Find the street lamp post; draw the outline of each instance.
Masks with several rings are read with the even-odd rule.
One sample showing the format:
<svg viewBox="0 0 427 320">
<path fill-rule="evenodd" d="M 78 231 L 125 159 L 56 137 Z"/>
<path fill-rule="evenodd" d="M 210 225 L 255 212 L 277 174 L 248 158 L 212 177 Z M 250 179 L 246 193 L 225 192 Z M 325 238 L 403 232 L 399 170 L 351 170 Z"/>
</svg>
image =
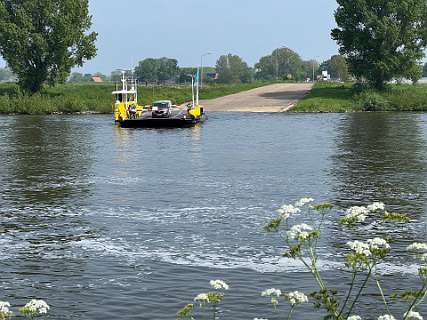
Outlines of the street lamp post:
<svg viewBox="0 0 427 320">
<path fill-rule="evenodd" d="M 212 54 L 213 53 L 209 52 L 207 53 L 206 53 L 202 55 L 201 56 L 201 67 L 200 82 L 200 86 L 202 89 L 203 85 L 203 59 L 204 57 Z"/>
</svg>

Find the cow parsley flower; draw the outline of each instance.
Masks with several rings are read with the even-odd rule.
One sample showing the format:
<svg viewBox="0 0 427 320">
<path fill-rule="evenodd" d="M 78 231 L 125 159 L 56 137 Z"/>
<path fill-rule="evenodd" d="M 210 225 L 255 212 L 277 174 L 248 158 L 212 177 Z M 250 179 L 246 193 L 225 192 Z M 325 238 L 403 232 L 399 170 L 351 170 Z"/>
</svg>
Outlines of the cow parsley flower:
<svg viewBox="0 0 427 320">
<path fill-rule="evenodd" d="M 302 198 L 296 202 L 295 205 L 297 207 L 302 207 L 309 203 L 314 202 L 314 199 L 312 198 Z"/>
<path fill-rule="evenodd" d="M 261 294 L 261 296 L 266 297 L 270 297 L 274 296 L 276 297 L 280 297 L 282 294 L 281 290 L 273 288 L 269 288 L 271 289 L 264 290 Z"/>
<path fill-rule="evenodd" d="M 347 242 L 347 246 L 357 254 L 359 255 L 363 255 L 364 256 L 369 257 L 372 255 L 369 244 L 359 241 L 356 240 L 356 241 L 351 242 Z"/>
<path fill-rule="evenodd" d="M 407 247 L 407 251 L 408 251 L 416 253 L 423 253 L 427 252 L 427 244 L 423 243 L 413 243 Z"/>
<path fill-rule="evenodd" d="M 228 284 L 221 280 L 212 280 L 211 279 L 210 284 L 214 289 L 219 290 L 221 289 L 228 290 L 229 288 Z"/>
<path fill-rule="evenodd" d="M 385 210 L 385 204 L 381 202 L 376 202 L 372 203 L 373 204 L 367 206 L 367 210 L 371 212 L 373 212 L 381 210 Z"/>
<path fill-rule="evenodd" d="M 208 294 L 204 293 L 201 293 L 197 295 L 194 299 L 195 302 L 199 302 L 200 304 L 205 303 L 209 303 L 209 299 Z"/>
<path fill-rule="evenodd" d="M 271 289 L 264 290 L 261 294 L 261 296 L 266 297 L 271 297 L 271 304 L 274 306 L 278 305 L 279 303 L 278 299 L 282 294 L 281 290 L 273 288 L 269 288 Z"/>
<path fill-rule="evenodd" d="M 289 218 L 292 215 L 300 212 L 302 211 L 298 208 L 297 208 L 292 205 L 283 205 L 282 207 L 275 211 L 280 215 L 281 218 L 285 220 Z"/>
<path fill-rule="evenodd" d="M 43 300 L 41 300 L 33 299 L 29 302 L 23 307 L 20 310 L 23 314 L 28 315 L 35 316 L 39 315 L 46 314 L 50 308 L 48 304 Z"/>
<path fill-rule="evenodd" d="M 363 319 L 359 316 L 357 315 L 353 315 L 349 317 L 348 316 L 347 320 L 361 320 Z"/>
<path fill-rule="evenodd" d="M 306 224 L 300 224 L 292 227 L 287 233 L 289 237 L 290 238 L 294 240 L 304 241 L 310 238 L 314 230 L 313 227 L 310 226 Z"/>
<path fill-rule="evenodd" d="M 288 300 L 292 307 L 298 304 L 300 304 L 308 302 L 308 298 L 304 293 L 297 291 L 293 291 L 295 292 L 292 292 L 285 294 L 285 298 Z"/>
<path fill-rule="evenodd" d="M 9 308 L 11 307 L 10 302 L 0 301 L 0 319 L 6 318 L 11 316 L 12 314 L 12 313 Z"/>
<path fill-rule="evenodd" d="M 340 223 L 347 225 L 364 222 L 366 219 L 368 213 L 369 215 L 369 210 L 365 207 L 356 206 L 350 208 L 346 210 L 346 213 L 344 217 L 340 219 Z"/>
<path fill-rule="evenodd" d="M 419 312 L 409 311 L 409 312 L 404 314 L 404 318 L 406 318 L 408 320 L 423 320 L 423 318 L 420 314 Z"/>
<path fill-rule="evenodd" d="M 390 246 L 387 241 L 381 238 L 375 238 L 367 241 L 368 246 L 369 244 L 370 250 L 389 250 L 390 248 Z"/>
<path fill-rule="evenodd" d="M 383 315 L 379 317 L 378 316 L 378 320 L 397 320 L 391 315 Z"/>
<path fill-rule="evenodd" d="M 267 320 L 269 319 L 263 318 L 255 318 L 252 320 Z"/>
</svg>

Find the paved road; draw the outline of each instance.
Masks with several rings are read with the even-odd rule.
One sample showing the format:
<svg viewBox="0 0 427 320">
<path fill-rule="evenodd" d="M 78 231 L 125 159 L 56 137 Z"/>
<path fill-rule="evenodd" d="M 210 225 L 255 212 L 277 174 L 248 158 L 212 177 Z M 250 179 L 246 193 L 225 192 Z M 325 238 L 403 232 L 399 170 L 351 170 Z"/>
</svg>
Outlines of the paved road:
<svg viewBox="0 0 427 320">
<path fill-rule="evenodd" d="M 231 95 L 210 100 L 205 100 L 201 103 L 208 112 L 222 111 L 225 112 L 284 112 L 289 110 L 294 104 L 311 90 L 313 84 L 307 84 L 274 84 Z"/>
</svg>

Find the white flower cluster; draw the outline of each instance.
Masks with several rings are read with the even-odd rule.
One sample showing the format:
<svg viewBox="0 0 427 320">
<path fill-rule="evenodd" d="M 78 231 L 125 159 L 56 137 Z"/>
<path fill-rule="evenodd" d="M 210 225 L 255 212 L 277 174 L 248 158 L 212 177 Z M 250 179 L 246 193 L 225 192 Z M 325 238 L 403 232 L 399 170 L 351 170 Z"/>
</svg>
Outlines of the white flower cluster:
<svg viewBox="0 0 427 320">
<path fill-rule="evenodd" d="M 407 247 L 407 251 L 411 252 L 418 256 L 419 259 L 423 262 L 427 262 L 427 244 L 425 243 L 413 243 Z"/>
<path fill-rule="evenodd" d="M 302 207 L 309 203 L 315 202 L 313 198 L 302 198 L 296 202 L 295 205 L 297 207 Z"/>
<path fill-rule="evenodd" d="M 269 319 L 263 318 L 254 318 L 254 320 L 267 320 Z"/>
<path fill-rule="evenodd" d="M 48 304 L 43 300 L 32 299 L 31 301 L 26 304 L 23 308 L 25 311 L 34 315 L 39 315 L 46 314 L 50 308 Z"/>
<path fill-rule="evenodd" d="M 310 226 L 306 224 L 300 224 L 292 227 L 287 233 L 287 234 L 290 239 L 304 241 L 308 239 L 310 235 L 313 231 L 313 227 Z"/>
<path fill-rule="evenodd" d="M 374 250 L 389 250 L 390 248 L 390 246 L 387 241 L 381 238 L 375 238 L 373 239 L 367 240 L 367 244 L 369 245 L 371 251 Z"/>
<path fill-rule="evenodd" d="M 366 215 L 369 214 L 369 210 L 365 207 L 359 206 L 355 206 L 346 210 L 346 214 L 343 219 L 344 221 L 355 222 L 364 222 L 366 219 Z"/>
<path fill-rule="evenodd" d="M 349 317 L 348 316 L 347 320 L 361 320 L 363 319 L 359 316 L 357 315 L 353 315 Z"/>
<path fill-rule="evenodd" d="M 381 210 L 385 210 L 385 204 L 381 202 L 376 202 L 372 203 L 373 204 L 367 206 L 367 209 L 371 212 L 379 211 Z"/>
<path fill-rule="evenodd" d="M 419 312 L 409 311 L 409 312 L 404 314 L 404 318 L 406 318 L 408 320 L 423 320 L 423 318 L 420 314 Z"/>
<path fill-rule="evenodd" d="M 294 291 L 294 292 L 287 293 L 285 296 L 291 305 L 291 306 L 295 306 L 295 305 L 304 303 L 308 302 L 308 298 L 305 294 L 298 291 Z"/>
<path fill-rule="evenodd" d="M 378 316 L 378 320 L 397 320 L 391 315 L 383 315 L 379 317 Z"/>
<path fill-rule="evenodd" d="M 407 251 L 408 251 L 416 253 L 423 253 L 427 252 L 427 244 L 425 243 L 413 243 L 407 247 Z"/>
<path fill-rule="evenodd" d="M 225 289 L 223 290 L 228 290 L 229 288 L 228 284 L 221 280 L 212 280 L 211 279 L 210 284 L 214 289 L 218 290 Z"/>
<path fill-rule="evenodd" d="M 301 212 L 301 210 L 300 209 L 295 207 L 292 205 L 283 205 L 282 207 L 275 211 L 284 219 L 288 219 L 291 215 Z"/>
<path fill-rule="evenodd" d="M 347 242 L 347 246 L 357 254 L 359 255 L 363 255 L 367 257 L 369 257 L 371 256 L 371 252 L 368 244 L 360 241 L 355 240 L 357 241 Z"/>
<path fill-rule="evenodd" d="M 281 290 L 273 288 L 269 288 L 271 289 L 264 290 L 261 294 L 261 296 L 266 297 L 280 297 L 282 294 Z"/>
<path fill-rule="evenodd" d="M 8 302 L 0 301 L 0 318 L 3 317 L 9 317 L 12 313 L 9 308 L 11 307 L 10 303 Z"/>
<path fill-rule="evenodd" d="M 209 299 L 208 294 L 204 293 L 200 293 L 202 294 L 198 294 L 194 299 L 195 302 L 204 303 L 209 303 Z"/>
<path fill-rule="evenodd" d="M 375 250 L 389 250 L 390 246 L 387 241 L 381 238 L 373 238 L 375 239 L 370 239 L 365 242 L 357 241 L 347 242 L 347 246 L 356 253 L 356 254 L 361 255 L 368 257 L 372 256 L 372 252 Z"/>
</svg>

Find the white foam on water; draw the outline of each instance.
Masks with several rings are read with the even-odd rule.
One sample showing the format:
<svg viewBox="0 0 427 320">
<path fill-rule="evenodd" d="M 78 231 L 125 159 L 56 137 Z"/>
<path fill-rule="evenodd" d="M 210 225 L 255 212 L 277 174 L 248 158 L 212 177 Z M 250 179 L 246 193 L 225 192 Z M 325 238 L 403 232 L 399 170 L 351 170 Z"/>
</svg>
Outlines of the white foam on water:
<svg viewBox="0 0 427 320">
<path fill-rule="evenodd" d="M 264 252 L 260 252 L 245 256 L 241 256 L 238 251 L 241 249 L 246 250 L 247 248 L 240 248 L 235 252 L 226 253 L 210 252 L 199 252 L 195 249 L 190 251 L 176 250 L 173 248 L 136 248 L 124 242 L 120 243 L 113 243 L 108 239 L 92 239 L 75 242 L 73 246 L 89 252 L 94 252 L 98 255 L 112 256 L 124 258 L 131 261 L 148 259 L 178 265 L 197 267 L 202 267 L 220 269 L 248 269 L 262 273 L 293 272 L 308 272 L 302 262 L 293 259 L 277 256 L 269 256 Z M 395 273 L 416 275 L 418 271 L 417 265 L 413 264 L 401 264 L 383 263 L 378 266 L 378 272 L 384 274 L 391 274 Z M 336 270 L 346 268 L 343 262 L 331 260 L 328 256 L 318 259 L 319 270 L 324 271 Z"/>
</svg>

